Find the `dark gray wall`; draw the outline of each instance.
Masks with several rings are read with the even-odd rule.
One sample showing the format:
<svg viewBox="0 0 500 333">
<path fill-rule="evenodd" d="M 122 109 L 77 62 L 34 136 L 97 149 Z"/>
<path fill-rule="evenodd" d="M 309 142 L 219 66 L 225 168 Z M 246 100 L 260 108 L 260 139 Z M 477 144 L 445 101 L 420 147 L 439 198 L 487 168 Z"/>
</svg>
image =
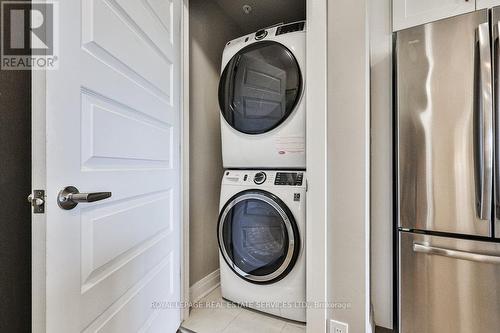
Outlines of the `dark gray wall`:
<svg viewBox="0 0 500 333">
<path fill-rule="evenodd" d="M 0 70 L 0 332 L 30 332 L 31 328 L 31 211 L 26 199 L 31 189 L 31 71 L 10 71 Z"/>
<path fill-rule="evenodd" d="M 190 260 L 190 268 L 189 273 L 191 286 L 219 268 L 217 237 L 215 232 L 218 219 L 220 184 L 223 172 L 221 148 L 219 111 L 218 100 L 218 85 L 222 53 L 226 42 L 241 35 L 238 26 L 214 1 L 198 0 L 189 0 L 190 65 L 190 105 L 190 139 L 190 176 L 190 224 L 189 228 L 190 244 L 189 254 Z"/>
</svg>

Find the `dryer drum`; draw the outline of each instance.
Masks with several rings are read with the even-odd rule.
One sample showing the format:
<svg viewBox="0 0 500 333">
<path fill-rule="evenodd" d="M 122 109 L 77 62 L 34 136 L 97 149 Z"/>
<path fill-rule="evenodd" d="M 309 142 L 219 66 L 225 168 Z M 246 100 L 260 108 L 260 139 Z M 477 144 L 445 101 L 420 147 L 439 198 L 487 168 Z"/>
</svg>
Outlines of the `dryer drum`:
<svg viewBox="0 0 500 333">
<path fill-rule="evenodd" d="M 291 270 L 295 264 L 300 250 L 300 240 L 298 228 L 291 212 L 279 198 L 269 192 L 261 190 L 247 190 L 239 193 L 232 197 L 225 205 L 221 211 L 218 224 L 218 241 L 220 250 L 229 267 L 240 277 L 253 283 L 266 284 L 275 282 L 285 277 Z"/>
<path fill-rule="evenodd" d="M 219 102 L 221 111 L 224 118 L 231 127 L 240 132 L 254 135 L 267 133 L 280 125 L 292 114 L 301 98 L 303 90 L 302 77 L 300 67 L 293 53 L 281 43 L 270 41 L 261 41 L 245 47 L 235 54 L 227 64 L 222 74 L 219 85 Z"/>
</svg>

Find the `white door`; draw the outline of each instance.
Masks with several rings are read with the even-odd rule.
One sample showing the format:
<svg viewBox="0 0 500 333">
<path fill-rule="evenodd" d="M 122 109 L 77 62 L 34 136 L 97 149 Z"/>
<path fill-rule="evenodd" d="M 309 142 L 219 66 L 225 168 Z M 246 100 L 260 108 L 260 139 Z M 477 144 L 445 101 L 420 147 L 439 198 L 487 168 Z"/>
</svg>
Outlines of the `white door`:
<svg viewBox="0 0 500 333">
<path fill-rule="evenodd" d="M 472 0 L 392 0 L 393 16 L 393 31 L 401 30 L 410 27 L 465 13 L 474 11 L 476 6 L 476 1 Z"/>
<path fill-rule="evenodd" d="M 46 332 L 175 332 L 181 322 L 179 308 L 167 309 L 170 302 L 180 302 L 180 6 L 181 0 L 59 0 L 60 44 L 59 69 L 47 72 L 46 128 L 47 132 L 46 155 L 47 178 L 46 239 Z M 71 210 L 64 210 L 57 205 L 58 192 L 70 184 L 82 192 L 112 191 L 112 198 L 92 203 L 81 203 Z M 163 310 L 153 310 L 152 302 L 162 302 Z"/>
</svg>

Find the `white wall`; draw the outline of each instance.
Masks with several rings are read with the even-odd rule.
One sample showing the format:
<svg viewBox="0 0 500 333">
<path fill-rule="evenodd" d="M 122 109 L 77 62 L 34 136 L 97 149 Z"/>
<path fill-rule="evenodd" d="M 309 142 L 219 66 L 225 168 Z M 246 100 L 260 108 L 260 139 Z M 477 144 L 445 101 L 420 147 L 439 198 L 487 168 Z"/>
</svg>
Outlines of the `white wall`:
<svg viewBox="0 0 500 333">
<path fill-rule="evenodd" d="M 369 51 L 368 0 L 328 0 L 328 99 L 327 134 L 327 179 L 328 183 L 327 196 L 328 231 L 327 238 L 327 264 L 328 302 L 347 302 L 351 307 L 329 309 L 328 314 L 329 318 L 348 323 L 350 333 L 370 332 L 369 319 L 370 289 L 370 246 L 369 242 L 370 228 L 369 200 L 370 188 L 369 172 L 370 122 L 369 97 Z"/>
<path fill-rule="evenodd" d="M 393 184 L 392 151 L 392 40 L 391 17 L 391 0 L 370 0 L 370 7 L 371 94 L 371 125 L 372 131 L 371 154 L 371 239 L 372 259 L 371 263 L 372 301 L 374 307 L 375 321 L 378 326 L 393 328 L 393 305 L 392 240 L 393 218 L 392 189 Z"/>
<path fill-rule="evenodd" d="M 214 1 L 190 0 L 190 46 L 190 115 L 190 175 L 190 212 L 189 240 L 190 272 L 190 286 L 219 268 L 217 239 L 216 230 L 218 215 L 220 184 L 223 172 L 221 150 L 218 97 L 218 87 L 221 57 L 224 46 L 226 42 L 240 35 L 239 29 L 233 21 L 227 16 Z"/>
</svg>

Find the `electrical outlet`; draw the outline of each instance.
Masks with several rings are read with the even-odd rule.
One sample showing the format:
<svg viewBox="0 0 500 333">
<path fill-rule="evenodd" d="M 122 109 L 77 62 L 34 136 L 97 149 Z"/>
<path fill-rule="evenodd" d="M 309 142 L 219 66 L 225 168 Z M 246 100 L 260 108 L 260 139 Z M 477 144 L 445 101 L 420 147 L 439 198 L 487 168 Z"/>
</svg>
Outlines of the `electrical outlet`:
<svg viewBox="0 0 500 333">
<path fill-rule="evenodd" d="M 341 322 L 333 320 L 330 320 L 330 333 L 348 333 L 348 324 L 346 323 Z"/>
</svg>

